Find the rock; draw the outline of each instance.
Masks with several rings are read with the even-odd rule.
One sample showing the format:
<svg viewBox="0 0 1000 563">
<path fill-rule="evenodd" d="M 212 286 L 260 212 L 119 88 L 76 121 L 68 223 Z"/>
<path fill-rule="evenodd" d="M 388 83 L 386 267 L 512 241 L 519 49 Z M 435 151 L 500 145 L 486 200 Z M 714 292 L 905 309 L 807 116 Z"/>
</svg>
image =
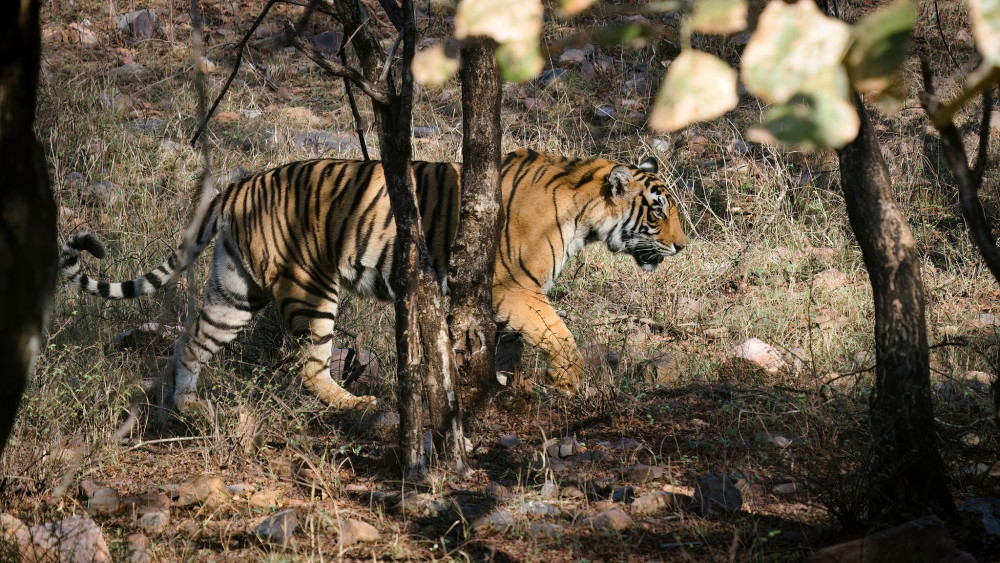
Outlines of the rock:
<svg viewBox="0 0 1000 563">
<path fill-rule="evenodd" d="M 694 504 L 699 514 L 705 516 L 722 512 L 729 513 L 734 513 L 741 509 L 743 501 L 742 495 L 734 483 L 728 476 L 716 474 L 705 474 L 697 477 L 694 489 Z"/>
<path fill-rule="evenodd" d="M 336 135 L 327 131 L 309 131 L 294 135 L 292 140 L 295 145 L 306 149 L 312 152 L 318 152 L 327 150 L 338 151 L 346 151 L 352 149 L 360 149 L 360 144 L 357 138 L 352 136 Z"/>
<path fill-rule="evenodd" d="M 683 507 L 691 504 L 693 498 L 689 496 L 662 491 L 654 491 L 637 497 L 630 506 L 630 510 L 637 515 L 651 515 L 656 513 L 670 511 L 674 512 L 679 510 Z"/>
<path fill-rule="evenodd" d="M 529 501 L 520 505 L 515 509 L 515 513 L 519 515 L 540 516 L 557 516 L 560 514 L 560 510 L 556 507 L 540 501 Z"/>
<path fill-rule="evenodd" d="M 679 382 L 679 371 L 677 363 L 672 356 L 664 354 L 656 358 L 648 360 L 642 364 L 652 383 L 661 387 L 671 387 L 676 386 Z"/>
<path fill-rule="evenodd" d="M 555 473 L 560 473 L 565 471 L 568 469 L 570 464 L 556 457 L 548 456 L 542 456 L 536 453 L 529 464 L 529 468 L 538 471 L 549 469 Z"/>
<path fill-rule="evenodd" d="M 474 530 L 481 531 L 495 531 L 500 533 L 504 533 L 515 525 L 513 514 L 509 510 L 501 509 L 479 518 L 473 521 L 472 526 Z"/>
<path fill-rule="evenodd" d="M 126 558 L 129 563 L 148 563 L 152 561 L 154 557 L 152 550 L 152 544 L 148 537 L 139 532 L 128 535 L 127 542 L 127 547 Z"/>
<path fill-rule="evenodd" d="M 539 491 L 540 496 L 544 498 L 550 498 L 558 496 L 559 490 L 559 486 L 553 481 L 547 479 L 542 486 Z"/>
<path fill-rule="evenodd" d="M 540 538 L 557 539 L 563 532 L 563 527 L 555 523 L 545 522 L 538 522 L 531 525 L 528 531 L 531 536 L 535 538 Z"/>
<path fill-rule="evenodd" d="M 964 518 L 975 523 L 976 526 L 984 531 L 991 536 L 1000 537 L 1000 499 L 988 497 L 982 498 L 975 498 L 967 500 L 960 505 L 958 509 Z"/>
<path fill-rule="evenodd" d="M 557 68 L 548 69 L 541 73 L 538 79 L 542 86 L 548 86 L 556 82 L 565 75 L 567 69 Z"/>
<path fill-rule="evenodd" d="M 933 563 L 945 562 L 954 563 L 973 563 L 977 560 L 967 553 L 957 549 L 940 519 L 933 514 L 853 541 L 828 547 L 818 551 L 807 560 L 811 563 Z"/>
<path fill-rule="evenodd" d="M 644 484 L 653 480 L 661 479 L 664 474 L 664 468 L 659 466 L 651 466 L 643 464 L 637 464 L 632 466 L 622 469 L 621 473 L 623 479 L 639 484 Z"/>
<path fill-rule="evenodd" d="M 423 138 L 428 138 L 436 136 L 440 134 L 440 129 L 435 126 L 418 126 L 416 125 L 412 127 L 413 136 L 418 139 Z"/>
<path fill-rule="evenodd" d="M 580 453 L 565 459 L 572 463 L 587 463 L 585 462 L 599 463 L 607 459 L 608 455 L 607 453 L 601 450 L 591 450 L 586 452 Z"/>
<path fill-rule="evenodd" d="M 804 491 L 806 488 L 804 484 L 796 482 L 791 482 L 787 483 L 776 484 L 771 490 L 777 494 L 791 494 Z"/>
<path fill-rule="evenodd" d="M 567 49 L 559 56 L 559 63 L 573 63 L 580 64 L 586 61 L 588 55 L 583 49 Z M 591 47 L 591 53 L 594 51 Z"/>
<path fill-rule="evenodd" d="M 728 336 L 729 332 L 728 327 L 722 326 L 724 327 L 718 327 L 707 329 L 702 333 L 706 338 L 713 339 L 720 339 Z"/>
<path fill-rule="evenodd" d="M 664 154 L 672 152 L 672 144 L 669 140 L 663 139 L 652 139 L 651 144 L 652 148 L 657 151 Z"/>
<path fill-rule="evenodd" d="M 371 352 L 367 350 L 356 351 L 349 348 L 333 348 L 330 363 L 330 372 L 333 377 L 342 380 L 352 376 L 356 378 L 362 376 L 368 378 L 370 382 L 377 382 L 381 377 L 381 371 L 377 357 Z M 355 376 L 355 369 L 359 372 Z"/>
<path fill-rule="evenodd" d="M 616 111 L 614 107 L 610 105 L 605 104 L 597 107 L 594 112 L 594 116 L 599 119 L 608 119 L 614 117 Z"/>
<path fill-rule="evenodd" d="M 502 435 L 499 439 L 499 444 L 503 447 L 512 449 L 518 447 L 521 443 L 520 438 L 515 435 L 511 434 Z"/>
<path fill-rule="evenodd" d="M 779 352 L 771 346 L 757 338 L 751 338 L 730 350 L 730 355 L 734 358 L 743 359 L 771 374 L 776 373 L 787 367 Z"/>
<path fill-rule="evenodd" d="M 557 442 L 547 447 L 546 452 L 549 457 L 558 458 L 567 458 L 575 454 L 580 453 L 581 449 L 579 442 L 577 441 L 575 437 L 564 437 Z"/>
<path fill-rule="evenodd" d="M 83 23 L 85 24 L 71 23 L 65 34 L 65 38 L 66 42 L 88 46 L 92 46 L 98 43 L 97 35 L 89 28 L 89 23 Z"/>
<path fill-rule="evenodd" d="M 111 78 L 118 79 L 138 79 L 143 78 L 148 75 L 150 71 L 138 63 L 133 62 L 129 62 L 111 70 L 108 74 Z"/>
<path fill-rule="evenodd" d="M 750 145 L 741 139 L 735 137 L 732 141 L 727 148 L 732 153 L 737 155 L 744 156 L 750 153 L 751 149 Z"/>
<path fill-rule="evenodd" d="M 144 511 L 138 519 L 137 524 L 146 534 L 153 536 L 157 536 L 163 533 L 169 523 L 169 509 L 161 508 L 157 508 Z"/>
<path fill-rule="evenodd" d="M 613 489 L 610 496 L 610 500 L 615 503 L 631 503 L 635 497 L 633 487 L 628 485 L 626 486 Z"/>
<path fill-rule="evenodd" d="M 358 543 L 371 543 L 380 540 L 380 532 L 372 525 L 356 519 L 344 519 L 339 522 L 339 529 L 340 531 L 338 543 L 341 546 L 349 546 Z"/>
<path fill-rule="evenodd" d="M 87 516 L 80 515 L 67 518 L 57 523 L 49 523 L 28 527 L 19 520 L 8 514 L 1 514 L 0 519 L 0 528 L 2 535 L 16 543 L 20 560 L 25 563 L 47 563 L 57 561 L 61 563 L 110 563 L 112 560 L 108 546 L 98 525 Z M 8 554 L 6 546 L 2 553 Z"/>
<path fill-rule="evenodd" d="M 634 524 L 632 519 L 625 512 L 615 507 L 614 509 L 606 510 L 594 516 L 582 519 L 578 522 L 577 526 L 592 528 L 596 530 L 610 530 L 621 531 L 632 528 Z"/>
<path fill-rule="evenodd" d="M 143 9 L 120 15 L 114 18 L 115 24 L 119 31 L 128 32 L 132 32 L 137 22 L 140 18 L 146 21 L 153 26 L 159 25 L 159 19 L 154 11 L 150 9 Z"/>
<path fill-rule="evenodd" d="M 199 475 L 188 479 L 180 484 L 177 502 L 178 506 L 186 506 L 194 504 L 202 504 L 210 508 L 214 508 L 222 505 L 229 501 L 231 494 L 220 477 L 211 475 Z"/>
<path fill-rule="evenodd" d="M 399 501 L 390 508 L 392 512 L 398 514 L 407 514 L 411 516 L 422 517 L 434 517 L 447 510 L 447 506 L 439 500 L 428 494 L 415 494 L 409 493 L 402 496 Z"/>
<path fill-rule="evenodd" d="M 332 54 L 338 54 L 343 39 L 343 35 L 341 32 L 333 31 L 328 31 L 314 36 L 313 35 L 312 42 L 315 47 L 320 50 Z"/>
<path fill-rule="evenodd" d="M 371 415 L 371 424 L 384 427 L 395 427 L 399 425 L 400 419 L 398 413 L 390 411 L 377 411 Z"/>
<path fill-rule="evenodd" d="M 648 92 L 649 88 L 645 73 L 639 74 L 635 77 L 626 81 L 623 89 L 623 93 L 628 94 L 635 93 L 644 94 Z"/>
<path fill-rule="evenodd" d="M 487 484 L 485 490 L 487 494 L 489 494 L 498 499 L 506 499 L 510 497 L 511 493 L 509 489 L 501 484 L 492 481 Z"/>
<path fill-rule="evenodd" d="M 88 502 L 87 509 L 88 513 L 92 515 L 109 515 L 118 512 L 121 503 L 118 492 L 114 489 L 109 487 L 100 487 L 94 491 Z"/>
<path fill-rule="evenodd" d="M 631 438 L 625 437 L 621 438 L 610 447 L 615 450 L 632 450 L 643 447 L 643 444 L 640 442 Z"/>
<path fill-rule="evenodd" d="M 86 497 L 88 499 L 92 498 L 98 489 L 102 488 L 93 481 L 88 479 L 80 482 L 79 486 L 79 490 L 82 496 Z"/>
<path fill-rule="evenodd" d="M 106 206 L 116 202 L 121 198 L 121 190 L 117 185 L 110 181 L 98 181 L 89 184 L 80 189 L 79 194 L 82 204 L 90 206 Z"/>
<path fill-rule="evenodd" d="M 277 513 L 264 519 L 254 530 L 255 535 L 263 541 L 279 547 L 285 548 L 289 547 L 292 541 L 294 531 L 298 525 L 296 513 L 294 509 L 289 509 Z"/>
<path fill-rule="evenodd" d="M 579 71 L 584 80 L 588 81 L 592 81 L 596 79 L 597 75 L 595 65 L 591 62 L 587 60 L 581 62 Z"/>
<path fill-rule="evenodd" d="M 812 290 L 822 292 L 831 292 L 849 285 L 849 281 L 847 275 L 834 268 L 829 268 L 815 275 L 812 281 Z"/>
<path fill-rule="evenodd" d="M 279 498 L 284 494 L 284 491 L 280 489 L 263 489 L 253 493 L 248 500 L 248 504 L 252 507 L 263 508 L 268 508 L 280 506 Z"/>
</svg>

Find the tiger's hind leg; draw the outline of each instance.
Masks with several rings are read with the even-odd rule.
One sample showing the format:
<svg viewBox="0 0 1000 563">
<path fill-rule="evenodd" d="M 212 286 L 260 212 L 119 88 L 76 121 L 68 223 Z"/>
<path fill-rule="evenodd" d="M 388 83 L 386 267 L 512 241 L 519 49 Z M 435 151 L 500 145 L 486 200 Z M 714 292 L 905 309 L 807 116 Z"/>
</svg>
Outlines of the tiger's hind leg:
<svg viewBox="0 0 1000 563">
<path fill-rule="evenodd" d="M 329 364 L 331 356 L 333 333 L 339 303 L 339 299 L 335 290 L 332 298 L 319 297 L 313 294 L 301 294 L 297 291 L 295 297 L 277 298 L 283 318 L 290 332 L 296 339 L 301 347 L 299 357 L 300 375 L 305 386 L 324 403 L 337 409 L 372 408 L 376 407 L 376 398 L 372 396 L 356 396 L 341 387 L 330 375 Z"/>
<path fill-rule="evenodd" d="M 206 405 L 199 400 L 196 389 L 201 365 L 209 361 L 222 348 L 236 337 L 240 331 L 268 302 L 267 296 L 248 274 L 227 242 L 221 236 L 216 245 L 211 274 L 203 304 L 196 324 L 183 350 L 175 352 L 174 403 L 180 412 L 189 413 L 204 409 Z"/>
<path fill-rule="evenodd" d="M 528 342 L 545 350 L 549 364 L 548 377 L 551 382 L 564 391 L 573 394 L 580 391 L 582 383 L 582 358 L 572 335 L 540 289 L 536 291 L 519 287 L 510 287 L 503 285 L 496 285 L 493 289 L 494 309 L 497 322 L 506 322 L 510 328 L 522 334 Z"/>
</svg>

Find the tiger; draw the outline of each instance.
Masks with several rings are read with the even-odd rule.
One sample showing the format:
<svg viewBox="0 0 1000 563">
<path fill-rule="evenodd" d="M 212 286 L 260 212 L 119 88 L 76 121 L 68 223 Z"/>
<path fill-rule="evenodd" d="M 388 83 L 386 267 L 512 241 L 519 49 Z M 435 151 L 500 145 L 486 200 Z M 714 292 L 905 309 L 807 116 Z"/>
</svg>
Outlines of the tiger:
<svg viewBox="0 0 1000 563">
<path fill-rule="evenodd" d="M 185 254 L 180 246 L 154 270 L 125 282 L 97 281 L 83 272 L 80 257 L 83 251 L 101 259 L 104 253 L 102 242 L 91 232 L 79 232 L 63 245 L 60 268 L 64 278 L 84 292 L 107 299 L 128 299 L 157 292 L 215 239 L 212 268 L 198 318 L 175 362 L 173 402 L 180 412 L 198 407 L 197 385 L 200 368 L 239 333 L 266 304 L 274 301 L 287 329 L 299 344 L 299 377 L 308 390 L 333 409 L 375 408 L 375 396 L 354 396 L 332 379 L 329 369 L 334 325 L 343 291 L 384 300 L 395 299 L 390 278 L 396 229 L 380 161 L 318 159 L 290 163 L 232 183 L 215 196 L 198 229 L 193 252 Z M 582 388 L 583 360 L 573 336 L 546 296 L 567 261 L 589 243 L 603 242 L 610 251 L 629 254 L 642 269 L 652 271 L 667 257 L 678 253 L 687 244 L 676 200 L 658 174 L 657 161 L 651 157 L 634 166 L 599 158 L 569 158 L 523 149 L 502 156 L 500 178 L 505 221 L 501 228 L 492 289 L 495 321 L 541 349 L 548 361 L 547 382 L 571 396 Z M 412 161 L 410 169 L 430 261 L 445 291 L 452 242 L 456 239 L 461 196 L 460 163 Z"/>
</svg>

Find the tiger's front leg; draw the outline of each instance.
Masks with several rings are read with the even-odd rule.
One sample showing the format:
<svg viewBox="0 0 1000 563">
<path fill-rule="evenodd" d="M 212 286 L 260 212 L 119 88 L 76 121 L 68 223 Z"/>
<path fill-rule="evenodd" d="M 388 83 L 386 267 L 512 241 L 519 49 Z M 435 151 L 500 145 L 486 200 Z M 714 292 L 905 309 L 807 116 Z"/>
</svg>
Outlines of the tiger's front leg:
<svg viewBox="0 0 1000 563">
<path fill-rule="evenodd" d="M 571 333 L 541 290 L 532 290 L 519 287 L 511 287 L 502 284 L 493 287 L 494 310 L 497 322 L 506 322 L 510 328 L 522 334 L 530 343 L 543 349 L 546 353 L 549 364 L 547 375 L 549 381 L 562 390 L 572 395 L 580 391 L 582 384 L 582 358 Z"/>
</svg>

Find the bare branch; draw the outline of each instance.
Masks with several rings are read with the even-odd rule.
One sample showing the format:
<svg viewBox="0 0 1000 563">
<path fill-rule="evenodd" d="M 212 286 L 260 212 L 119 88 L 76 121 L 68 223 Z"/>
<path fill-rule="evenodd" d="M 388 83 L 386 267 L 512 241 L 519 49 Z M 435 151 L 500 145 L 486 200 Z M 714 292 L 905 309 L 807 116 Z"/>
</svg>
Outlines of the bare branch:
<svg viewBox="0 0 1000 563">
<path fill-rule="evenodd" d="M 386 91 L 377 85 L 367 80 L 360 72 L 337 61 L 329 61 L 324 57 L 310 44 L 304 41 L 299 37 L 291 36 L 290 43 L 328 73 L 349 80 L 356 85 L 377 103 L 384 105 L 389 104 L 389 97 Z"/>
<path fill-rule="evenodd" d="M 258 16 L 256 20 L 244 35 L 237 48 L 237 56 L 234 67 L 225 84 L 212 105 L 208 112 L 204 114 L 194 135 L 191 140 L 191 145 L 194 146 L 212 116 L 231 85 L 242 63 L 243 53 L 247 43 L 272 6 L 282 0 L 270 0 Z"/>
<path fill-rule="evenodd" d="M 360 146 L 365 161 L 370 160 L 366 142 L 362 120 L 353 91 L 350 81 L 346 78 L 343 78 L 344 85 L 355 124 Z M 347 67 L 346 47 L 348 42 L 348 38 L 345 34 L 338 52 L 343 66 Z"/>
<path fill-rule="evenodd" d="M 988 158 L 988 150 L 990 131 L 990 125 L 993 102 L 993 92 L 991 87 L 983 91 L 983 114 L 980 127 L 978 152 L 975 166 L 972 171 L 972 176 L 974 188 L 978 191 L 981 186 L 982 180 L 982 176 L 986 166 Z"/>
</svg>

